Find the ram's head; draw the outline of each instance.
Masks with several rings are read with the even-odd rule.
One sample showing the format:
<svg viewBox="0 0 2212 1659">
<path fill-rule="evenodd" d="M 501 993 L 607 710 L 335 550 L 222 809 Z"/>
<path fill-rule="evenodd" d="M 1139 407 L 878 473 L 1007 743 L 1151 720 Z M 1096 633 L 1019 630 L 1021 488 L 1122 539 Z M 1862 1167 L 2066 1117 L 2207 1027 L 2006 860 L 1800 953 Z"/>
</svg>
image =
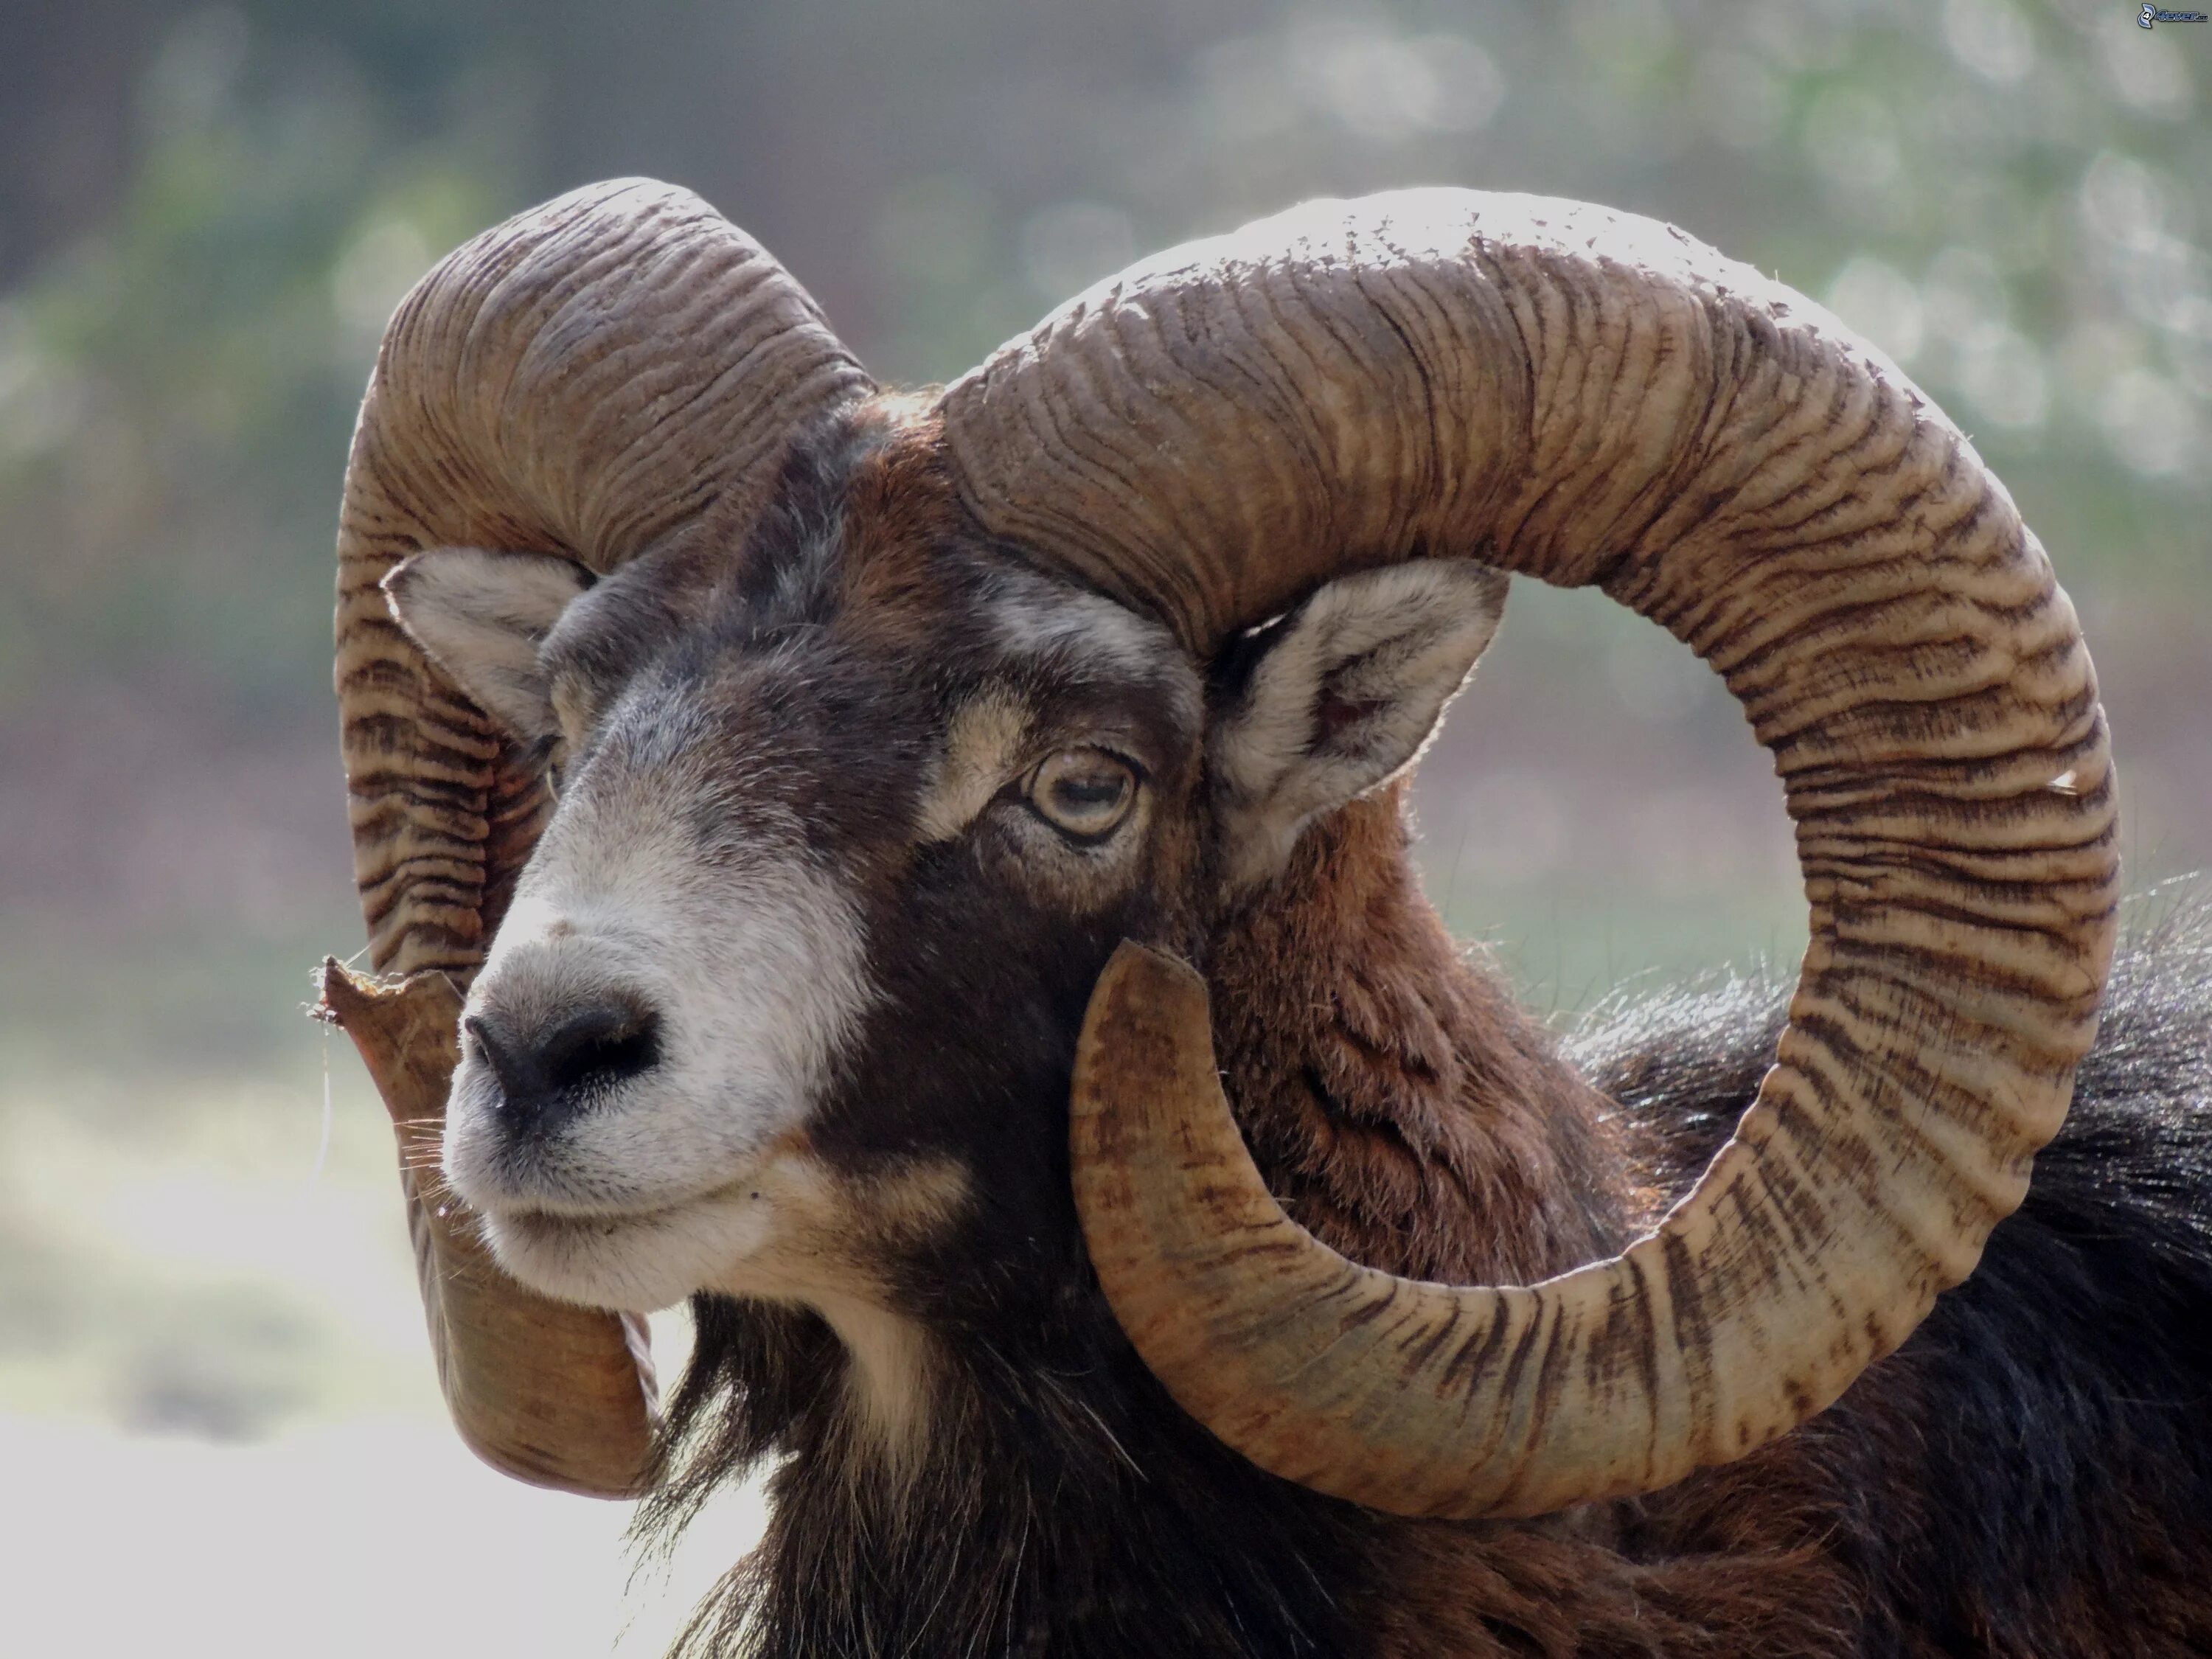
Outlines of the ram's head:
<svg viewBox="0 0 2212 1659">
<path fill-rule="evenodd" d="M 380 967 L 471 974 L 443 1161 L 511 1273 L 556 1297 L 641 1309 L 706 1290 L 805 1304 L 838 1328 L 891 1430 L 921 1320 L 1079 1252 L 1075 1226 L 1136 1349 L 1186 1409 L 1260 1463 L 1312 1486 L 1407 1513 L 1518 1513 L 1657 1485 L 1765 1441 L 1829 1401 L 1968 1270 L 2063 1114 L 2103 978 L 2113 891 L 2109 770 L 2089 662 L 2040 550 L 1970 447 L 1883 360 L 1792 295 L 1659 225 L 1564 204 L 1437 191 L 1315 206 L 1139 266 L 1079 298 L 939 396 L 880 396 L 773 261 L 691 197 L 637 182 L 579 192 L 471 244 L 423 282 L 394 319 L 357 436 L 343 523 L 339 669 L 362 886 Z M 1440 1289 L 1355 1268 L 1288 1223 L 1257 1179 L 1213 1073 L 1203 976 L 1218 930 L 1281 879 L 1308 826 L 1410 765 L 1498 623 L 1506 570 L 1602 590 L 1668 627 L 1724 675 L 1784 778 L 1812 906 L 1813 941 L 1778 1063 L 1731 1144 L 1662 1228 L 1621 1255 L 1535 1287 Z"/>
</svg>

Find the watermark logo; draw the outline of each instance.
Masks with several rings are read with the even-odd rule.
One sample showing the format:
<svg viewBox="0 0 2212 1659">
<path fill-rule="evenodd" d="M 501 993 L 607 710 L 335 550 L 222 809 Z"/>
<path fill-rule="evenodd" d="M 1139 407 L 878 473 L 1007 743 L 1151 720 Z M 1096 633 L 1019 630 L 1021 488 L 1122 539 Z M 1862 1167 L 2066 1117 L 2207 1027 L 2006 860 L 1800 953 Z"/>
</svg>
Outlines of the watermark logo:
<svg viewBox="0 0 2212 1659">
<path fill-rule="evenodd" d="M 2140 28 L 2150 31 L 2157 22 L 2203 22 L 2207 21 L 2208 14 L 2197 11 L 2176 11 L 2161 9 L 2147 3 L 2142 6 L 2137 20 Z"/>
</svg>

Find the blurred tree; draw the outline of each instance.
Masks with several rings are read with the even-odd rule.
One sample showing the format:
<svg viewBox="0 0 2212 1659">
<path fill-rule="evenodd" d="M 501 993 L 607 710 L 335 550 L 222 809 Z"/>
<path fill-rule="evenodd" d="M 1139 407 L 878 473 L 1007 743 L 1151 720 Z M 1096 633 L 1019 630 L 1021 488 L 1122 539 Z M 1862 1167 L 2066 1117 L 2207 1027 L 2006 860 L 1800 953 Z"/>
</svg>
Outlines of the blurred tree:
<svg viewBox="0 0 2212 1659">
<path fill-rule="evenodd" d="M 108 797 L 31 813 L 28 800 L 95 684 L 149 731 L 148 789 L 181 767 L 246 766 L 254 731 L 326 753 L 329 539 L 348 432 L 382 322 L 404 288 L 451 245 L 527 202 L 591 178 L 650 171 L 696 186 L 778 251 L 880 374 L 897 380 L 952 375 L 1046 307 L 1137 254 L 1313 194 L 1441 181 L 1580 196 L 1665 217 L 1823 299 L 1889 351 L 1975 434 L 2092 609 L 2153 619 L 2212 599 L 2204 440 L 2212 415 L 2212 188 L 2204 98 L 2212 31 L 2140 27 L 2122 0 L 1579 1 L 1546 9 L 1479 0 L 1139 0 L 1108 8 L 1072 0 L 651 0 L 501 5 L 491 0 L 14 0 L 0 64 L 0 766 L 11 768 L 0 832 L 49 848 L 0 874 L 0 912 L 122 890 L 76 830 Z M 319 917 L 343 902 L 334 770 L 316 798 L 334 836 Z M 214 915 L 251 881 L 178 901 Z M 211 761 L 191 737 L 213 726 L 236 752 Z M 1596 629 L 1536 608 L 1526 628 Z M 295 791 L 291 773 L 236 787 Z"/>
</svg>

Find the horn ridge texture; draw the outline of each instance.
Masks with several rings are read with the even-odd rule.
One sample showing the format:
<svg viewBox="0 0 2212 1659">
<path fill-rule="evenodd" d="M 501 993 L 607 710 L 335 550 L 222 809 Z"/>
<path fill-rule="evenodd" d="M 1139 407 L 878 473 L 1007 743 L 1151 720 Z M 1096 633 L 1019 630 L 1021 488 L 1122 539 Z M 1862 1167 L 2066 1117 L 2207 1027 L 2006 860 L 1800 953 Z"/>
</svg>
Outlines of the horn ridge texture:
<svg viewBox="0 0 2212 1659">
<path fill-rule="evenodd" d="M 1723 673 L 1783 778 L 1811 911 L 1811 941 L 1775 1066 L 1729 1145 L 1656 1231 L 1620 1255 L 1535 1287 L 1421 1287 L 1360 1275 L 1279 1217 L 1243 1152 L 1213 1077 L 1201 990 L 1144 957 L 1119 960 L 1096 994 L 1076 1084 L 1077 1195 L 1106 1292 L 1146 1361 L 1193 1414 L 1266 1468 L 1336 1495 L 1408 1514 L 1523 1514 L 1661 1486 L 1787 1432 L 1905 1339 L 2023 1195 L 2034 1154 L 2062 1122 L 2109 964 L 2118 881 L 2112 769 L 2094 675 L 2072 608 L 2012 501 L 1963 436 L 1885 357 L 1794 292 L 1656 222 L 1547 199 L 1427 190 L 1309 207 L 1149 260 L 1082 295 L 945 392 L 945 432 L 964 499 L 990 532 L 1169 622 L 1200 656 L 1345 570 L 1412 556 L 1468 557 L 1565 586 L 1594 586 L 1665 626 Z"/>
<path fill-rule="evenodd" d="M 380 583 L 398 560 L 441 544 L 561 553 L 607 573 L 705 518 L 740 528 L 795 429 L 871 387 L 807 295 L 758 245 L 687 191 L 633 179 L 578 190 L 485 233 L 440 263 L 404 300 L 387 328 L 355 434 L 339 519 L 336 669 L 357 882 L 375 968 L 404 980 L 410 1015 L 399 1049 L 366 1054 L 387 1094 L 403 1072 L 416 1105 L 396 1116 L 405 1161 L 421 1158 L 453 1060 L 459 992 L 477 969 L 551 806 L 538 771 L 433 665 L 393 620 Z M 523 1479 L 586 1493 L 634 1493 L 650 1436 L 653 1375 L 641 1320 L 549 1304 L 508 1278 L 409 1169 L 402 1176 L 442 1390 L 463 1438 L 488 1462 Z M 356 1035 L 382 1004 L 331 975 L 331 1000 Z"/>
<path fill-rule="evenodd" d="M 760 246 L 687 191 L 635 179 L 587 187 L 512 220 L 450 255 L 405 298 L 389 325 L 356 434 L 340 521 L 337 667 L 359 881 L 379 969 L 472 972 L 498 917 L 486 909 L 529 853 L 547 808 L 534 772 L 518 767 L 492 726 L 430 666 L 392 618 L 379 585 L 394 562 L 422 548 L 450 544 L 563 553 L 605 573 L 722 504 L 758 491 L 794 428 L 871 385 L 805 294 Z"/>
</svg>

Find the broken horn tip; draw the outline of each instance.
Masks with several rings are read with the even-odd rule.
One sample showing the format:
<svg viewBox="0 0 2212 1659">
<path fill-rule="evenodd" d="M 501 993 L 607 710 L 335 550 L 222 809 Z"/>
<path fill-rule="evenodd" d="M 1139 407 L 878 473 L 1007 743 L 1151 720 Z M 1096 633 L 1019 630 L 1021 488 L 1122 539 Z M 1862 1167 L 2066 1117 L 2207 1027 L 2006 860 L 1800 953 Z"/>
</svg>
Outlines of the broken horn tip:
<svg viewBox="0 0 2212 1659">
<path fill-rule="evenodd" d="M 318 994 L 319 1000 L 307 1008 L 309 1017 L 323 1023 L 343 1026 L 348 1011 L 358 1006 L 362 997 L 349 970 L 335 956 L 326 955 L 319 967 L 310 970 L 310 976 Z"/>
<path fill-rule="evenodd" d="M 319 966 L 310 972 L 321 1000 L 309 1010 L 312 1017 L 344 1028 L 353 1018 L 374 1006 L 396 998 L 406 987 L 385 981 L 372 975 L 364 975 L 333 956 L 326 956 Z"/>
</svg>

